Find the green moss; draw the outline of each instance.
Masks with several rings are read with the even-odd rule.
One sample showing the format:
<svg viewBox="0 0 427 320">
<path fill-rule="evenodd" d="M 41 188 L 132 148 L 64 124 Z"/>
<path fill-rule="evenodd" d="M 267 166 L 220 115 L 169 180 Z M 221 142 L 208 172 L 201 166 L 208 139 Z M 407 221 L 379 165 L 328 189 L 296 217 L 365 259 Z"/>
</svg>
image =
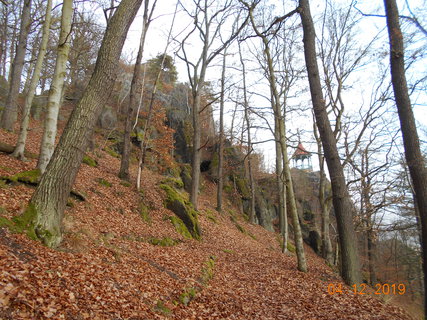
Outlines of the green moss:
<svg viewBox="0 0 427 320">
<path fill-rule="evenodd" d="M 218 221 L 214 213 L 209 210 L 206 210 L 206 217 L 211 221 L 216 224 L 218 224 Z"/>
<path fill-rule="evenodd" d="M 7 186 L 6 180 L 0 179 L 0 188 L 6 188 Z"/>
<path fill-rule="evenodd" d="M 241 233 L 245 234 L 247 233 L 245 229 L 237 222 L 237 220 L 233 214 L 232 216 L 231 214 L 230 219 L 236 227 Z"/>
<path fill-rule="evenodd" d="M 149 214 L 149 208 L 142 202 L 141 201 L 139 208 L 139 212 L 141 216 L 144 221 L 149 223 L 151 222 L 151 218 Z"/>
<path fill-rule="evenodd" d="M 178 178 L 168 177 L 160 182 L 162 183 L 160 184 L 165 184 L 175 188 L 181 189 L 184 188 L 184 184 L 181 178 Z"/>
<path fill-rule="evenodd" d="M 40 170 L 36 169 L 33 170 L 27 171 L 26 171 L 18 173 L 12 176 L 7 177 L 3 177 L 4 180 L 14 182 L 19 182 L 33 185 L 37 185 L 38 182 L 40 177 Z"/>
<path fill-rule="evenodd" d="M 91 167 L 97 167 L 98 165 L 97 161 L 94 159 L 87 155 L 86 154 L 83 158 L 82 162 L 85 164 L 86 164 Z"/>
<path fill-rule="evenodd" d="M 169 315 L 173 312 L 167 307 L 166 306 L 162 300 L 158 300 L 154 309 L 157 312 L 159 312 L 165 315 Z"/>
<path fill-rule="evenodd" d="M 12 220 L 14 224 L 15 232 L 21 233 L 25 232 L 30 239 L 36 240 L 45 237 L 49 240 L 52 236 L 51 232 L 47 231 L 40 230 L 40 234 L 36 234 L 34 227 L 34 222 L 37 215 L 37 211 L 34 205 L 30 203 L 27 207 L 23 214 L 18 216 L 13 217 Z"/>
<path fill-rule="evenodd" d="M 121 180 L 120 185 L 127 187 L 131 187 L 131 183 L 130 183 L 126 181 L 122 181 Z"/>
<path fill-rule="evenodd" d="M 227 184 L 228 185 L 224 185 L 223 190 L 227 193 L 231 194 L 233 189 L 232 186 Z"/>
<path fill-rule="evenodd" d="M 208 281 L 209 281 L 213 278 L 214 274 L 215 261 L 216 257 L 214 256 L 210 256 L 208 260 L 205 263 L 203 268 L 202 269 L 202 281 L 204 285 L 207 285 Z"/>
<path fill-rule="evenodd" d="M 180 294 L 179 298 L 179 302 L 186 306 L 196 297 L 197 292 L 195 288 L 193 287 L 189 288 L 186 288 L 183 293 Z"/>
<path fill-rule="evenodd" d="M 292 245 L 289 241 L 287 244 L 287 248 L 289 252 L 294 253 L 296 252 L 296 249 L 294 245 Z"/>
<path fill-rule="evenodd" d="M 169 167 L 166 172 L 170 175 L 175 178 L 180 178 L 181 170 L 181 169 L 178 165 L 174 165 L 170 167 Z"/>
<path fill-rule="evenodd" d="M 222 249 L 223 252 L 230 254 L 234 253 L 234 251 L 229 249 Z"/>
<path fill-rule="evenodd" d="M 15 226 L 13 222 L 8 219 L 4 217 L 0 216 L 0 227 L 5 227 L 9 228 L 12 232 L 16 232 L 15 230 Z"/>
<path fill-rule="evenodd" d="M 165 237 L 160 239 L 158 238 L 152 238 L 148 239 L 148 242 L 153 245 L 159 246 L 166 247 L 174 246 L 180 243 L 180 241 L 172 239 L 173 238 L 167 237 Z"/>
<path fill-rule="evenodd" d="M 111 183 L 106 180 L 102 178 L 97 178 L 96 180 L 99 184 L 107 187 L 111 187 L 112 185 Z"/>
<path fill-rule="evenodd" d="M 182 235 L 186 238 L 188 239 L 192 239 L 193 238 L 187 227 L 181 219 L 175 216 L 170 216 L 169 218 L 175 229 L 178 233 Z"/>
<path fill-rule="evenodd" d="M 186 230 L 188 231 L 192 238 L 199 239 L 201 235 L 200 228 L 198 223 L 197 214 L 192 205 L 181 192 L 177 191 L 175 188 L 168 184 L 163 183 L 160 186 L 161 189 L 165 191 L 167 196 L 165 200 L 165 207 L 174 212 L 178 218 L 185 227 L 185 229 L 183 228 L 177 219 L 171 219 L 171 221 L 174 225 L 178 232 L 186 236 Z"/>
<path fill-rule="evenodd" d="M 243 199 L 250 199 L 251 197 L 250 189 L 248 185 L 248 181 L 246 179 L 238 177 L 235 178 L 237 179 L 235 179 L 238 190 L 241 195 Z"/>
<path fill-rule="evenodd" d="M 114 149 L 108 148 L 103 149 L 111 156 L 116 158 L 120 158 L 120 154 L 113 150 Z"/>
</svg>

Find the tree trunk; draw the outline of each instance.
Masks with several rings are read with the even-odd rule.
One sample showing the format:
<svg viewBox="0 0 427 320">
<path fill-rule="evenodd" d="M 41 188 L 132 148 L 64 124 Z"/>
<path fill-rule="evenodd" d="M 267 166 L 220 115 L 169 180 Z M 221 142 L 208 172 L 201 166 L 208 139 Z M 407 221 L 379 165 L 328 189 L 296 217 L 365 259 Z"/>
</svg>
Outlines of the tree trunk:
<svg viewBox="0 0 427 320">
<path fill-rule="evenodd" d="M 31 24 L 30 17 L 31 6 L 32 0 L 25 0 L 23 4 L 19 37 L 13 62 L 11 67 L 9 89 L 5 107 L 3 111 L 0 124 L 2 128 L 12 131 L 18 115 L 17 104 L 17 100 L 21 83 L 21 76 L 25 60 L 28 36 Z"/>
<path fill-rule="evenodd" d="M 331 266 L 334 262 L 333 255 L 333 250 L 330 238 L 330 233 L 329 229 L 330 221 L 330 201 L 325 194 L 326 188 L 325 162 L 320 138 L 315 124 L 313 124 L 313 128 L 314 134 L 316 140 L 319 163 L 319 200 L 321 211 L 321 220 L 322 256 Z"/>
<path fill-rule="evenodd" d="M 375 268 L 376 270 L 376 247 L 374 237 L 374 231 L 372 230 L 372 226 L 370 226 L 371 222 L 368 223 L 367 237 L 367 241 L 368 261 L 368 266 L 370 277 L 370 285 L 374 287 L 376 283 L 377 285 L 377 278 Z"/>
<path fill-rule="evenodd" d="M 292 223 L 294 234 L 294 239 L 296 250 L 298 266 L 298 270 L 303 272 L 307 272 L 307 264 L 306 260 L 300 223 L 294 194 L 293 185 L 289 163 L 287 153 L 287 144 L 285 138 L 282 142 L 282 146 L 283 150 L 282 152 L 284 173 L 286 181 L 287 196 L 289 204 Z"/>
<path fill-rule="evenodd" d="M 218 212 L 222 212 L 223 185 L 224 181 L 223 176 L 224 140 L 224 120 L 223 122 L 224 114 L 224 100 L 225 80 L 226 58 L 226 48 L 223 54 L 223 59 L 221 81 L 220 106 L 219 132 L 218 159 L 218 170 L 217 175 L 218 173 L 217 197 L 217 208 L 216 208 Z"/>
<path fill-rule="evenodd" d="M 94 72 L 79 104 L 73 111 L 45 173 L 41 178 L 40 182 L 31 199 L 26 214 L 34 213 L 33 227 L 38 237 L 47 245 L 51 247 L 57 246 L 61 240 L 61 226 L 63 214 L 69 193 L 74 182 L 79 169 L 101 109 L 111 94 L 117 73 L 117 69 L 123 45 L 129 28 L 143 0 L 123 0 L 117 8 L 107 27 L 98 56 Z"/>
<path fill-rule="evenodd" d="M 34 69 L 33 75 L 31 79 L 25 101 L 20 131 L 16 147 L 12 155 L 17 158 L 23 160 L 25 159 L 24 153 L 30 116 L 31 107 L 37 85 L 39 81 L 42 67 L 46 52 L 49 38 L 51 20 L 52 0 L 48 0 L 46 5 L 46 9 L 45 20 L 43 25 L 42 38 L 39 51 Z"/>
<path fill-rule="evenodd" d="M 347 188 L 342 165 L 340 161 L 335 138 L 329 121 L 323 96 L 316 57 L 315 40 L 315 31 L 310 11 L 308 0 L 299 0 L 299 11 L 302 23 L 304 36 L 303 39 L 305 60 L 307 69 L 311 95 L 316 122 L 324 150 L 332 185 L 333 201 L 338 228 L 339 239 L 341 248 L 341 274 L 345 282 L 349 285 L 360 283 L 360 270 L 356 236 L 353 223 L 353 206 Z"/>
<path fill-rule="evenodd" d="M 193 98 L 192 117 L 193 131 L 192 166 L 192 180 L 191 185 L 190 200 L 193 205 L 195 210 L 198 210 L 198 195 L 200 179 L 200 172 L 201 152 L 200 148 L 201 134 L 200 122 L 199 118 L 199 114 L 201 99 L 201 94 L 197 88 L 197 93 L 193 94 Z"/>
<path fill-rule="evenodd" d="M 44 131 L 40 148 L 40 152 L 37 166 L 41 173 L 45 171 L 55 148 L 55 141 L 57 130 L 57 123 L 61 99 L 66 71 L 66 65 L 70 48 L 71 36 L 70 37 L 73 11 L 72 5 L 73 1 L 71 0 L 64 0 L 62 8 L 61 26 L 56 63 L 53 77 L 49 92 L 46 117 L 44 121 Z"/>
<path fill-rule="evenodd" d="M 121 159 L 121 164 L 118 176 L 122 179 L 129 181 L 130 178 L 129 173 L 129 164 L 131 149 L 131 139 L 132 123 L 134 118 L 136 101 L 138 96 L 137 89 L 140 84 L 141 74 L 141 62 L 143 54 L 144 47 L 146 35 L 146 27 L 145 23 L 144 25 L 141 36 L 139 48 L 135 64 L 131 86 L 129 99 L 129 103 L 126 109 L 126 118 L 124 132 L 124 138 L 123 151 Z M 144 15 L 144 22 L 145 22 L 145 14 Z"/>
<path fill-rule="evenodd" d="M 399 15 L 397 5 L 395 0 L 384 0 L 390 44 L 391 77 L 400 123 L 404 145 L 406 162 L 408 166 L 413 185 L 414 190 L 421 222 L 422 240 L 421 244 L 423 255 L 424 287 L 427 288 L 427 172 L 424 160 L 421 153 L 419 140 L 413 112 L 407 86 L 404 61 L 404 49 L 403 38 L 399 23 Z M 424 305 L 425 315 L 427 318 L 427 294 L 424 294 Z"/>
<path fill-rule="evenodd" d="M 248 152 L 247 156 L 248 160 L 248 170 L 250 189 L 251 196 L 250 201 L 250 205 L 249 220 L 251 223 L 255 223 L 256 212 L 255 209 L 255 185 L 252 168 L 251 155 L 252 150 L 251 133 L 251 127 L 249 115 L 249 105 L 247 96 L 246 75 L 246 67 L 243 58 L 241 50 L 240 43 L 239 44 L 239 54 L 240 62 L 242 66 L 242 73 L 244 105 L 244 118 L 246 123 L 247 129 L 247 140 Z"/>
</svg>

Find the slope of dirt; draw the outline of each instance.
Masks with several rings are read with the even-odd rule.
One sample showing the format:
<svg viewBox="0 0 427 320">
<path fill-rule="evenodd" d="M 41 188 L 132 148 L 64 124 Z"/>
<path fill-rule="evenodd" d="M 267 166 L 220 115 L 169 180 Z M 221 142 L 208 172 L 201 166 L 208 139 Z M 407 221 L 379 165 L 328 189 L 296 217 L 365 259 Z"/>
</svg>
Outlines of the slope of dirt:
<svg viewBox="0 0 427 320">
<path fill-rule="evenodd" d="M 147 170 L 143 171 L 142 193 L 138 192 L 134 185 L 126 186 L 117 177 L 119 160 L 98 148 L 91 155 L 100 163 L 96 168 L 82 164 L 74 189 L 85 195 L 86 201 L 71 199 L 64 218 L 65 237 L 62 246 L 57 250 L 52 250 L 20 234 L 12 234 L 9 230 L 0 228 L 0 319 L 232 319 L 413 319 L 401 309 L 384 303 L 370 295 L 356 295 L 307 247 L 309 273 L 297 272 L 295 257 L 281 254 L 277 237 L 259 226 L 250 225 L 236 213 L 228 199 L 225 212 L 221 215 L 214 210 L 216 187 L 208 182 L 204 184 L 199 218 L 203 234 L 202 241 L 185 239 L 177 233 L 167 217 L 174 214 L 163 207 L 164 192 L 157 185 L 164 177 Z M 34 189 L 22 184 L 0 186 L 0 215 L 9 218 L 22 212 Z M 0 177 L 35 168 L 36 160 L 22 162 L 0 153 Z M 30 152 L 37 153 L 40 130 L 37 123 L 33 123 L 28 148 Z M 167 237 L 177 240 L 177 245 L 166 247 L 150 244 L 150 238 L 162 239 Z M 16 135 L 0 131 L 0 142 L 15 144 Z M 149 209 L 149 221 L 139 214 L 141 198 Z M 343 287 L 343 293 L 328 294 L 327 288 L 330 283 Z M 98 141 L 99 147 L 105 145 L 105 141 Z M 109 182 L 100 184 L 100 179 Z"/>
</svg>

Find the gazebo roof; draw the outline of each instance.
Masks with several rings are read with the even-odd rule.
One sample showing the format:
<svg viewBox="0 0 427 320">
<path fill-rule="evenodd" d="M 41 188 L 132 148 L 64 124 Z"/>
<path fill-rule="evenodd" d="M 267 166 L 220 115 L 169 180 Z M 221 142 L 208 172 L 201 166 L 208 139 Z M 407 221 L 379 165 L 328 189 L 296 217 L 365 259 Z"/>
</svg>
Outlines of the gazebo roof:
<svg viewBox="0 0 427 320">
<path fill-rule="evenodd" d="M 310 156 L 311 154 L 310 152 L 306 151 L 306 150 L 303 146 L 301 142 L 300 141 L 295 152 L 294 153 L 293 157 Z"/>
</svg>

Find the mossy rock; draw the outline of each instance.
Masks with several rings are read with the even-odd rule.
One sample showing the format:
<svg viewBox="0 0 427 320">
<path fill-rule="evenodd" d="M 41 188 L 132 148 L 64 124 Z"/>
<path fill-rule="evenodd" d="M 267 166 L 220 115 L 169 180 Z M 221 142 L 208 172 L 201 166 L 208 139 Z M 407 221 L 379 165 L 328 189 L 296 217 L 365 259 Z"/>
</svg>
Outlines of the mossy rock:
<svg viewBox="0 0 427 320">
<path fill-rule="evenodd" d="M 98 166 L 98 162 L 94 159 L 91 157 L 87 155 L 86 154 L 83 158 L 82 162 L 87 165 L 91 167 L 96 167 Z"/>
<path fill-rule="evenodd" d="M 193 237 L 187 227 L 181 219 L 175 216 L 169 216 L 168 218 L 171 222 L 175 228 L 176 231 L 183 236 L 188 239 L 192 239 Z"/>
<path fill-rule="evenodd" d="M 160 182 L 162 183 L 160 184 L 166 184 L 178 189 L 180 189 L 184 188 L 184 184 L 181 178 L 168 177 Z"/>
<path fill-rule="evenodd" d="M 184 187 L 189 193 L 191 189 L 192 177 L 191 173 L 192 171 L 191 165 L 187 164 L 181 166 L 181 172 L 180 176 L 182 181 L 183 181 Z"/>
<path fill-rule="evenodd" d="M 20 172 L 12 176 L 1 177 L 1 179 L 6 181 L 7 182 L 17 182 L 31 185 L 35 186 L 37 185 L 41 175 L 40 170 L 36 169 L 28 171 Z"/>
<path fill-rule="evenodd" d="M 174 165 L 168 168 L 167 167 L 166 173 L 171 176 L 175 178 L 180 178 L 181 170 L 180 166 Z"/>
<path fill-rule="evenodd" d="M 190 202 L 184 198 L 182 194 L 170 185 L 164 183 L 159 186 L 166 192 L 165 207 L 175 213 L 175 214 L 183 223 L 193 239 L 201 239 L 201 230 L 198 222 L 197 213 Z M 177 229 L 177 225 L 171 220 L 174 224 Z M 185 233 L 182 229 L 181 231 Z"/>
<path fill-rule="evenodd" d="M 236 178 L 236 184 L 239 192 L 243 200 L 249 200 L 251 197 L 250 188 L 248 182 L 245 178 L 237 177 Z"/>
<path fill-rule="evenodd" d="M 153 245 L 159 246 L 166 247 L 174 246 L 180 243 L 180 241 L 172 239 L 173 238 L 167 237 L 165 237 L 160 239 L 158 238 L 152 238 L 148 239 L 148 242 Z"/>
<path fill-rule="evenodd" d="M 7 227 L 11 232 L 16 233 L 26 233 L 28 237 L 34 240 L 38 240 L 39 237 L 37 235 L 34 228 L 34 222 L 36 215 L 36 209 L 31 203 L 27 208 L 22 215 L 16 216 L 10 220 L 4 217 L 0 217 L 0 227 Z"/>
</svg>

